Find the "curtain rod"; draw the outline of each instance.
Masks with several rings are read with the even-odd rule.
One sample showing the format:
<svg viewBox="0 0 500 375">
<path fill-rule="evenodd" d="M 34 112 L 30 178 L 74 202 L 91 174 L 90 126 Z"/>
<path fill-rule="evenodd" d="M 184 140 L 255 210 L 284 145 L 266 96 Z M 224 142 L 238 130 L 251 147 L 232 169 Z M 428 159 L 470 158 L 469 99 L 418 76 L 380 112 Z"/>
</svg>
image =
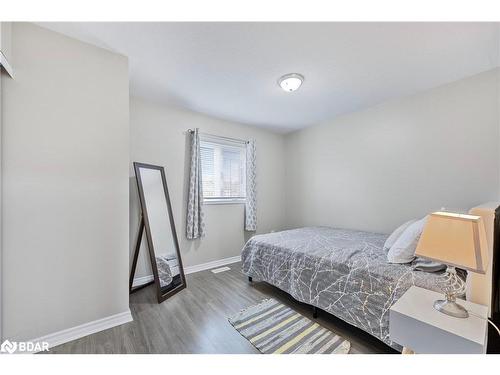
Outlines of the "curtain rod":
<svg viewBox="0 0 500 375">
<path fill-rule="evenodd" d="M 244 143 L 246 144 L 250 142 L 247 140 L 222 136 L 206 133 L 204 133 L 200 132 L 199 134 L 203 136 L 205 136 L 222 139 L 234 142 L 240 143 Z M 192 129 L 188 129 L 187 132 L 192 133 L 195 131 Z"/>
</svg>

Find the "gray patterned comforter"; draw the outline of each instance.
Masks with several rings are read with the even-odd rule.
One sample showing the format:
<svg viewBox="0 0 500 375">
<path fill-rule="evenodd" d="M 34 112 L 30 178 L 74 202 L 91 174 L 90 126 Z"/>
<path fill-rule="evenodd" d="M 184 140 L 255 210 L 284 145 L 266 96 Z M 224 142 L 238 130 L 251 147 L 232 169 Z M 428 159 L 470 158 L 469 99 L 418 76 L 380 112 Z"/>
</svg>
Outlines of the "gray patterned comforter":
<svg viewBox="0 0 500 375">
<path fill-rule="evenodd" d="M 173 280 L 173 277 L 171 269 L 169 263 L 170 259 L 166 256 L 156 256 L 156 260 L 159 280 L 160 280 L 160 287 L 163 288 L 169 285 L 170 285 Z"/>
<path fill-rule="evenodd" d="M 429 289 L 437 290 L 435 280 L 440 275 L 419 271 L 413 271 L 411 265 L 391 264 L 387 263 L 387 253 L 382 249 L 387 235 L 351 230 L 335 229 L 327 227 L 307 227 L 297 229 L 255 236 L 248 241 L 242 251 L 242 272 L 258 281 L 265 281 L 283 290 L 299 301 L 316 306 L 371 334 L 396 349 L 402 348 L 389 340 L 389 309 L 410 286 L 414 285 Z"/>
</svg>

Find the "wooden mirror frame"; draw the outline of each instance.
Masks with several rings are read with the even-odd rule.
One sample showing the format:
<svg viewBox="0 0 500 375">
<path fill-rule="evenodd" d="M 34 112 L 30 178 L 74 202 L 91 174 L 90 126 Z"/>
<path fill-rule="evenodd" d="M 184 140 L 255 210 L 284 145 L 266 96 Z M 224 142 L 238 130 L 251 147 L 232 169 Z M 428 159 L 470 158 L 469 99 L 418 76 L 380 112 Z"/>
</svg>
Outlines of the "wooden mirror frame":
<svg viewBox="0 0 500 375">
<path fill-rule="evenodd" d="M 130 294 L 152 283 L 144 284 L 133 289 L 132 286 L 140 246 L 142 237 L 142 232 L 141 228 L 145 228 L 147 241 L 154 278 L 154 283 L 156 284 L 158 304 L 187 287 L 186 280 L 182 263 L 179 244 L 176 232 L 174 220 L 167 185 L 165 171 L 163 167 L 144 163 L 133 162 L 137 184 L 142 215 L 131 272 L 130 281 Z M 159 170 L 161 174 L 162 181 L 166 200 L 168 213 L 170 221 L 170 225 L 178 259 L 180 277 L 182 281 L 180 285 L 164 294 L 162 294 L 153 242 L 142 183 L 140 168 Z"/>
</svg>

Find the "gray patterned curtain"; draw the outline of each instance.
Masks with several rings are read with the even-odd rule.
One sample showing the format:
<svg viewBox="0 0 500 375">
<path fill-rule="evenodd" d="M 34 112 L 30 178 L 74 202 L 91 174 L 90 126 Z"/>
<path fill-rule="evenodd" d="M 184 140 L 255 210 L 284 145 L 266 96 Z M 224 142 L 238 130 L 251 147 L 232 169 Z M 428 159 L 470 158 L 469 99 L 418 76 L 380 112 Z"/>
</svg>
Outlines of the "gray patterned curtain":
<svg viewBox="0 0 500 375">
<path fill-rule="evenodd" d="M 190 163 L 190 172 L 187 211 L 186 233 L 188 239 L 196 239 L 204 236 L 203 196 L 202 187 L 200 149 L 199 130 L 197 127 L 194 131 L 190 131 L 189 134 L 191 138 Z"/>
<path fill-rule="evenodd" d="M 257 195 L 256 186 L 256 149 L 255 140 L 251 140 L 247 143 L 246 150 L 246 192 L 245 215 L 245 231 L 256 231 L 257 226 L 256 207 L 256 193 Z"/>
</svg>

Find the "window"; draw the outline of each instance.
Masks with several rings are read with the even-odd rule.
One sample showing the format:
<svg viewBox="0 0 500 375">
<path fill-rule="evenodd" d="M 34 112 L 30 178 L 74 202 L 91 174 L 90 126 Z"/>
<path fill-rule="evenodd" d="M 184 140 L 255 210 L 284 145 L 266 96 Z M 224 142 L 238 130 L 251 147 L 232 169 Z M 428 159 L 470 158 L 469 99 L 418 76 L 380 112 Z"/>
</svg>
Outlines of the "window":
<svg viewBox="0 0 500 375">
<path fill-rule="evenodd" d="M 203 195 L 205 203 L 232 203 L 236 201 L 244 202 L 246 194 L 246 174 L 245 170 L 246 162 L 246 151 L 245 144 L 234 141 L 227 141 L 221 138 L 215 137 L 202 136 L 200 142 L 201 163 L 202 177 Z"/>
</svg>

